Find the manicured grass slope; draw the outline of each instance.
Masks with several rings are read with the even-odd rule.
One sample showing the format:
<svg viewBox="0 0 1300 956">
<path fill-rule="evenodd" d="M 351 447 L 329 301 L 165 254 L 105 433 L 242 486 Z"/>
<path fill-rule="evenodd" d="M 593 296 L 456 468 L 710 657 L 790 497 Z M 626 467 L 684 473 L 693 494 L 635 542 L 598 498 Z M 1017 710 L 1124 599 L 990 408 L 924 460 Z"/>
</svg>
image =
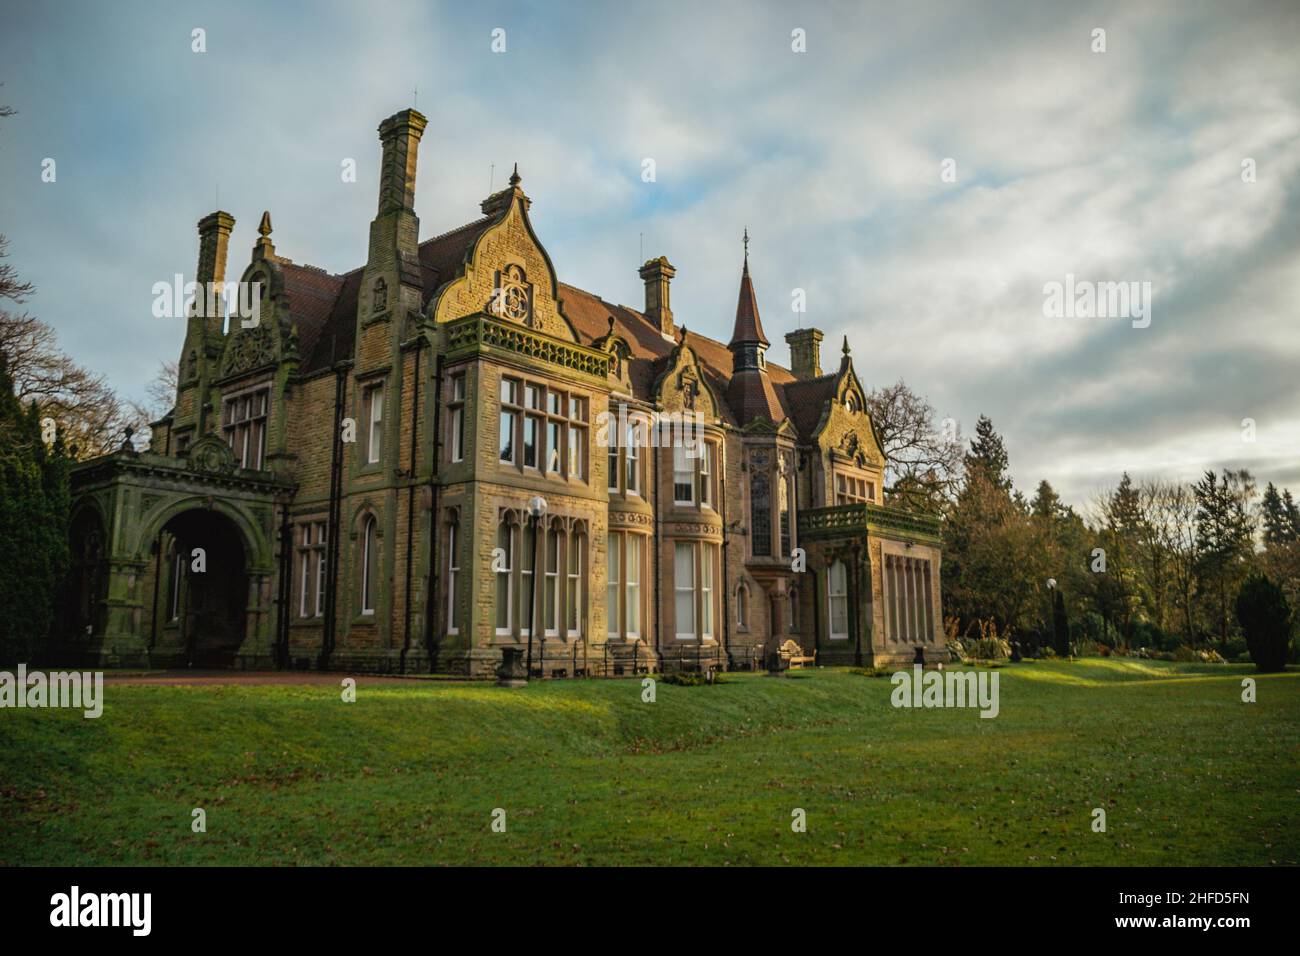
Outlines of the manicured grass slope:
<svg viewBox="0 0 1300 956">
<path fill-rule="evenodd" d="M 0 711 L 0 861 L 10 864 L 965 864 L 1295 864 L 1300 861 L 1296 824 L 1300 673 L 1258 678 L 1258 703 L 1242 704 L 1240 682 L 1252 669 L 1106 660 L 1008 665 L 1001 673 L 1001 716 L 980 720 L 976 711 L 892 709 L 889 681 L 829 670 L 796 673 L 784 680 L 737 674 L 715 687 L 658 686 L 658 702 L 642 704 L 640 681 L 554 681 L 518 690 L 439 682 L 359 687 L 357 703 L 345 704 L 332 686 L 161 687 L 108 685 L 101 720 L 66 711 Z M 208 833 L 191 833 L 191 809 L 206 809 Z M 1108 833 L 1093 833 L 1091 810 L 1107 809 Z M 808 832 L 791 832 L 791 810 L 807 811 Z M 491 832 L 491 812 L 507 810 L 507 833 Z"/>
</svg>

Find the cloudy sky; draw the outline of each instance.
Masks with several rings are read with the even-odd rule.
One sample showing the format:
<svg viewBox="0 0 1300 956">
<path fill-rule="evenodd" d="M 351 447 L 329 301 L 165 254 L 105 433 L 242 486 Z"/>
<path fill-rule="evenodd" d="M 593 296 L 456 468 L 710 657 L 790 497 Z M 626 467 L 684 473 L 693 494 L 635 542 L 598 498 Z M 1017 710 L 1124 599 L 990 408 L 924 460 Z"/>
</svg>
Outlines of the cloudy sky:
<svg viewBox="0 0 1300 956">
<path fill-rule="evenodd" d="M 1300 485 L 1300 3 L 901 3 L 737 4 L 37 3 L 8 0 L 0 34 L 0 99 L 21 111 L 0 127 L 0 230 L 11 239 L 11 261 L 38 289 L 28 308 L 58 328 L 64 348 L 134 397 L 181 344 L 181 323 L 151 317 L 152 283 L 195 269 L 197 219 L 218 206 L 236 216 L 231 271 L 245 264 L 262 210 L 271 210 L 279 253 L 338 273 L 362 264 L 376 200 L 379 119 L 413 103 L 431 119 L 421 147 L 416 205 L 425 238 L 477 218 L 479 201 L 519 163 L 538 232 L 564 280 L 639 307 L 638 263 L 663 253 L 679 268 L 672 300 L 679 323 L 726 341 L 734 312 L 743 227 L 750 228 L 752 269 L 774 361 L 787 362 L 783 335 L 801 322 L 826 331 L 824 364 L 833 367 L 845 332 L 867 387 L 904 379 L 968 434 L 984 412 L 1007 438 L 1016 483 L 1028 489 L 1044 476 L 1077 503 L 1115 480 L 1120 471 L 1191 479 L 1206 467 L 1249 466 L 1260 479 Z M 1151 325 L 1140 329 L 1127 318 L 1045 318 L 1044 285 L 1070 275 L 1089 281 L 1151 282 Z M 345 158 L 357 160 L 358 182 L 340 181 Z M 193 29 L 205 29 L 207 53 L 191 52 Z M 57 182 L 41 182 L 43 159 L 56 160 Z M 793 289 L 806 290 L 807 313 L 791 310 Z M 491 50 L 495 29 L 505 30 L 505 53 Z M 655 160 L 655 182 L 642 181 L 644 159 Z M 807 52 L 793 51 L 793 30 L 803 30 Z M 1243 161 L 1253 160 L 1255 182 L 1243 182 Z"/>
</svg>

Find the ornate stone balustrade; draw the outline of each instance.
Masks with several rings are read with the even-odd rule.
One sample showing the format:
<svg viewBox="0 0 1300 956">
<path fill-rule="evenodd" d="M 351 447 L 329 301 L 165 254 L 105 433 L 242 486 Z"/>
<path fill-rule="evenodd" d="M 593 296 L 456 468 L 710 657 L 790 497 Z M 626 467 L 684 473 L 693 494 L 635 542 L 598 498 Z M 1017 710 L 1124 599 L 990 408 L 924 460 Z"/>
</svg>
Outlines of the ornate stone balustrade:
<svg viewBox="0 0 1300 956">
<path fill-rule="evenodd" d="M 555 365 L 604 381 L 608 374 L 610 357 L 607 353 L 560 339 L 515 323 L 481 313 L 454 320 L 446 328 L 448 358 L 481 351 L 509 351 L 540 362 Z"/>
<path fill-rule="evenodd" d="M 801 537 L 818 538 L 870 533 L 920 542 L 939 543 L 941 535 L 939 519 L 928 515 L 871 504 L 861 503 L 801 511 L 799 518 L 799 530 Z"/>
</svg>

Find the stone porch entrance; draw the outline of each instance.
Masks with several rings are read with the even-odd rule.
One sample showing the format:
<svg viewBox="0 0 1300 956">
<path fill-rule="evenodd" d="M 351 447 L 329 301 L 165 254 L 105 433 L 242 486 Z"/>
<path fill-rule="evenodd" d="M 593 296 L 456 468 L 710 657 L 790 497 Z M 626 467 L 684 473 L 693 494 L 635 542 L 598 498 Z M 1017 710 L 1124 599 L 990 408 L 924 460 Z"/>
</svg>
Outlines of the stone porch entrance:
<svg viewBox="0 0 1300 956">
<path fill-rule="evenodd" d="M 210 437 L 198 441 L 187 457 L 177 458 L 125 450 L 74 466 L 71 478 L 73 568 L 54 654 L 60 660 L 85 666 L 182 666 L 264 668 L 276 665 L 280 643 L 276 599 L 282 549 L 275 546 L 295 486 L 268 473 L 239 468 L 225 443 Z"/>
</svg>

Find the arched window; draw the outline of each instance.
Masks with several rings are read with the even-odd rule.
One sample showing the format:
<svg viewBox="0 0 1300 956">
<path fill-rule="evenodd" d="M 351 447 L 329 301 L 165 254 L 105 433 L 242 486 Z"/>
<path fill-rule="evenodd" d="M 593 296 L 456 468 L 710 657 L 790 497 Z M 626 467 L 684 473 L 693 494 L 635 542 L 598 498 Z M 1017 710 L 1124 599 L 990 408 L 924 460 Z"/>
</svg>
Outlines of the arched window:
<svg viewBox="0 0 1300 956">
<path fill-rule="evenodd" d="M 447 606 L 446 632 L 450 635 L 458 634 L 458 581 L 460 568 L 459 547 L 459 531 L 455 512 L 451 512 L 446 527 L 447 552 L 446 557 L 447 570 L 446 574 Z"/>
<path fill-rule="evenodd" d="M 749 590 L 746 584 L 742 581 L 737 585 L 736 594 L 736 623 L 739 630 L 748 630 L 749 611 L 748 607 L 749 599 Z"/>
<path fill-rule="evenodd" d="M 783 476 L 779 478 L 778 491 L 778 514 L 781 556 L 789 556 L 791 549 L 790 494 L 789 476 Z"/>
<path fill-rule="evenodd" d="M 558 637 L 559 629 L 560 597 L 561 580 L 560 575 L 560 542 L 562 535 L 561 530 L 554 525 L 546 529 L 543 545 L 544 551 L 543 570 L 544 576 L 543 591 L 545 635 Z"/>
<path fill-rule="evenodd" d="M 770 489 L 770 483 L 766 468 L 756 466 L 751 473 L 750 495 L 752 541 L 752 554 L 757 557 L 768 557 L 772 555 L 772 523 Z"/>
<path fill-rule="evenodd" d="M 566 611 L 566 629 L 569 636 L 576 637 L 582 634 L 582 604 L 583 594 L 582 581 L 586 535 L 580 530 L 574 530 L 569 536 L 567 552 Z"/>
<path fill-rule="evenodd" d="M 377 545 L 377 521 L 373 515 L 367 517 L 363 525 L 362 544 L 361 615 L 373 615 L 375 611 L 375 603 L 377 595 L 377 588 L 379 557 Z"/>
<path fill-rule="evenodd" d="M 799 595 L 798 587 L 792 587 L 789 592 L 788 596 L 789 602 L 789 630 L 796 633 L 800 630 Z"/>
<path fill-rule="evenodd" d="M 503 514 L 498 528 L 497 541 L 498 554 L 494 556 L 494 565 L 496 572 L 496 589 L 495 628 L 498 635 L 510 634 L 512 626 L 513 580 L 512 572 L 514 532 L 507 515 Z"/>
<path fill-rule="evenodd" d="M 847 580 L 847 568 L 843 561 L 837 560 L 831 564 L 827 575 L 828 583 L 827 587 L 830 639 L 847 639 L 849 614 L 848 609 Z"/>
<path fill-rule="evenodd" d="M 532 522 L 528 521 L 521 526 L 520 567 L 520 622 L 519 633 L 526 637 L 532 632 L 536 610 L 534 586 L 534 570 L 536 558 L 536 533 Z"/>
</svg>

